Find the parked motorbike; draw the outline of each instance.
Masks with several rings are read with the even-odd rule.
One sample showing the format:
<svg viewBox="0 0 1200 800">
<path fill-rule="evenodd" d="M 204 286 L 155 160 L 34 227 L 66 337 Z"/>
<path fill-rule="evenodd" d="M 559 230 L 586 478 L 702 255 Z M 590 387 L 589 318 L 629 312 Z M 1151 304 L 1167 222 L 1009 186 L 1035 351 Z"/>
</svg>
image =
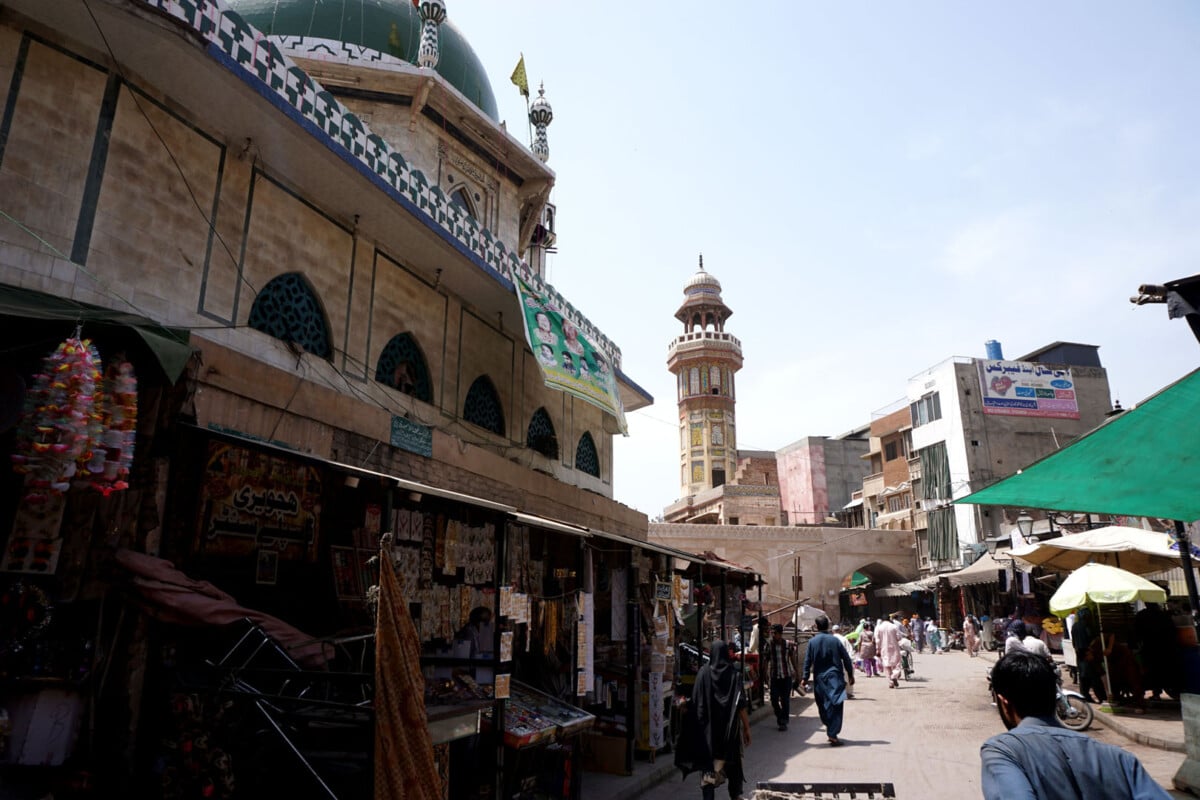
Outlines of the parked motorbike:
<svg viewBox="0 0 1200 800">
<path fill-rule="evenodd" d="M 1077 731 L 1083 731 L 1089 728 L 1094 719 L 1094 712 L 1091 706 L 1079 692 L 1063 689 L 1061 669 L 1056 663 L 1054 667 L 1057 683 L 1055 714 L 1058 719 L 1064 726 Z M 995 694 L 992 685 L 992 668 L 987 670 L 987 680 L 988 690 L 995 705 Z"/>
</svg>

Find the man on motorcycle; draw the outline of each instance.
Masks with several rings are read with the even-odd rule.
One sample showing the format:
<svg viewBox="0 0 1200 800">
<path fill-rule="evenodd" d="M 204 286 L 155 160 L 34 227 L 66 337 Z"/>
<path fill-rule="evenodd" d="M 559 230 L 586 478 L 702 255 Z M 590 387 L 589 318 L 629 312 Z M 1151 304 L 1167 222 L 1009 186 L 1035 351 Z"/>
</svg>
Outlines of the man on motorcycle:
<svg viewBox="0 0 1200 800">
<path fill-rule="evenodd" d="M 1121 748 L 1101 743 L 1084 734 L 1069 730 L 1059 724 L 1055 716 L 1057 677 L 1045 658 L 1023 650 L 1017 650 L 1002 657 L 992 670 L 992 683 L 997 699 L 998 710 L 1007 732 L 990 737 L 981 748 L 982 789 L 985 800 L 998 800 L 1023 797 L 1039 797 L 1073 800 L 1102 797 L 1118 800 L 1153 800 L 1170 797 L 1151 778 L 1136 757 Z"/>
</svg>

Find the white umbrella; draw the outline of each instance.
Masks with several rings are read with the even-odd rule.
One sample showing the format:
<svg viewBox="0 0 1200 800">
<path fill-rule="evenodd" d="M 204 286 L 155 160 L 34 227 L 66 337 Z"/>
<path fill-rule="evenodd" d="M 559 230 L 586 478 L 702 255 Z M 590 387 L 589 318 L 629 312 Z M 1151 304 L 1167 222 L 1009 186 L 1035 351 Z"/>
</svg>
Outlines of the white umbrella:
<svg viewBox="0 0 1200 800">
<path fill-rule="evenodd" d="M 1011 556 L 1031 565 L 1057 572 L 1069 572 L 1089 563 L 1105 564 L 1140 575 L 1179 567 L 1180 561 L 1178 550 L 1171 547 L 1172 541 L 1167 534 L 1120 526 L 1108 526 L 1029 545 L 1009 551 Z"/>
<path fill-rule="evenodd" d="M 823 610 L 807 605 L 801 605 L 797 609 L 793 617 L 792 623 L 795 628 L 799 629 L 802 624 L 812 624 L 821 617 L 826 615 Z"/>
</svg>

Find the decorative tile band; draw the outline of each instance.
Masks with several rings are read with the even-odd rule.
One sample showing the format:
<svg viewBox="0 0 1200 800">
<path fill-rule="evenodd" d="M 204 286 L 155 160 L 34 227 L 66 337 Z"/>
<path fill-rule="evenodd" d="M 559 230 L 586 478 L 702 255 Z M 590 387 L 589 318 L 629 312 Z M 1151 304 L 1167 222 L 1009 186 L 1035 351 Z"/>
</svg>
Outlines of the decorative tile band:
<svg viewBox="0 0 1200 800">
<path fill-rule="evenodd" d="M 512 284 L 516 277 L 548 293 L 563 315 L 572 321 L 589 340 L 598 344 L 618 369 L 622 363 L 620 349 L 518 257 L 516 253 L 451 200 L 419 170 L 412 169 L 401 155 L 282 52 L 276 41 L 257 30 L 221 0 L 138 0 L 184 23 L 203 38 L 220 61 L 241 72 L 243 78 L 257 83 L 261 94 L 275 96 L 311 125 L 310 131 L 378 182 L 382 182 L 396 200 L 441 229 L 460 245 L 459 249 L 477 261 L 477 265 L 494 271 L 503 283 Z M 327 54 L 326 60 L 335 60 L 339 54 L 349 60 L 368 60 L 366 53 L 349 54 L 340 42 L 336 52 Z M 392 63 L 381 58 L 376 63 Z"/>
</svg>

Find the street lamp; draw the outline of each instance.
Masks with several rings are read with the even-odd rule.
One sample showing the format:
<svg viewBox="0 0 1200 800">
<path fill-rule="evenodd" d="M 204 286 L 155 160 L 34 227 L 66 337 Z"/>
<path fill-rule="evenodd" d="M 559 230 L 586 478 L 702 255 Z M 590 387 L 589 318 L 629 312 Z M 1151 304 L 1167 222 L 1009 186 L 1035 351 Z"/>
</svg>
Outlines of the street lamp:
<svg viewBox="0 0 1200 800">
<path fill-rule="evenodd" d="M 1033 534 L 1034 520 L 1026 510 L 1022 509 L 1017 517 L 1016 522 L 1017 527 L 1023 538 L 1028 542 L 1037 541 Z"/>
<path fill-rule="evenodd" d="M 1015 559 L 997 556 L 996 553 L 999 545 L 1003 543 L 1011 543 L 1011 536 L 987 537 L 984 541 L 989 554 L 998 565 L 1008 568 L 1006 572 L 1008 577 L 1013 606 L 1014 610 L 1019 607 L 1019 597 L 1016 584 L 1016 574 Z M 1023 510 L 1022 514 L 1028 519 L 1029 528 L 1032 528 L 1032 520 Z M 1019 517 L 1018 522 L 1019 529 L 1021 526 L 1021 521 Z"/>
</svg>

